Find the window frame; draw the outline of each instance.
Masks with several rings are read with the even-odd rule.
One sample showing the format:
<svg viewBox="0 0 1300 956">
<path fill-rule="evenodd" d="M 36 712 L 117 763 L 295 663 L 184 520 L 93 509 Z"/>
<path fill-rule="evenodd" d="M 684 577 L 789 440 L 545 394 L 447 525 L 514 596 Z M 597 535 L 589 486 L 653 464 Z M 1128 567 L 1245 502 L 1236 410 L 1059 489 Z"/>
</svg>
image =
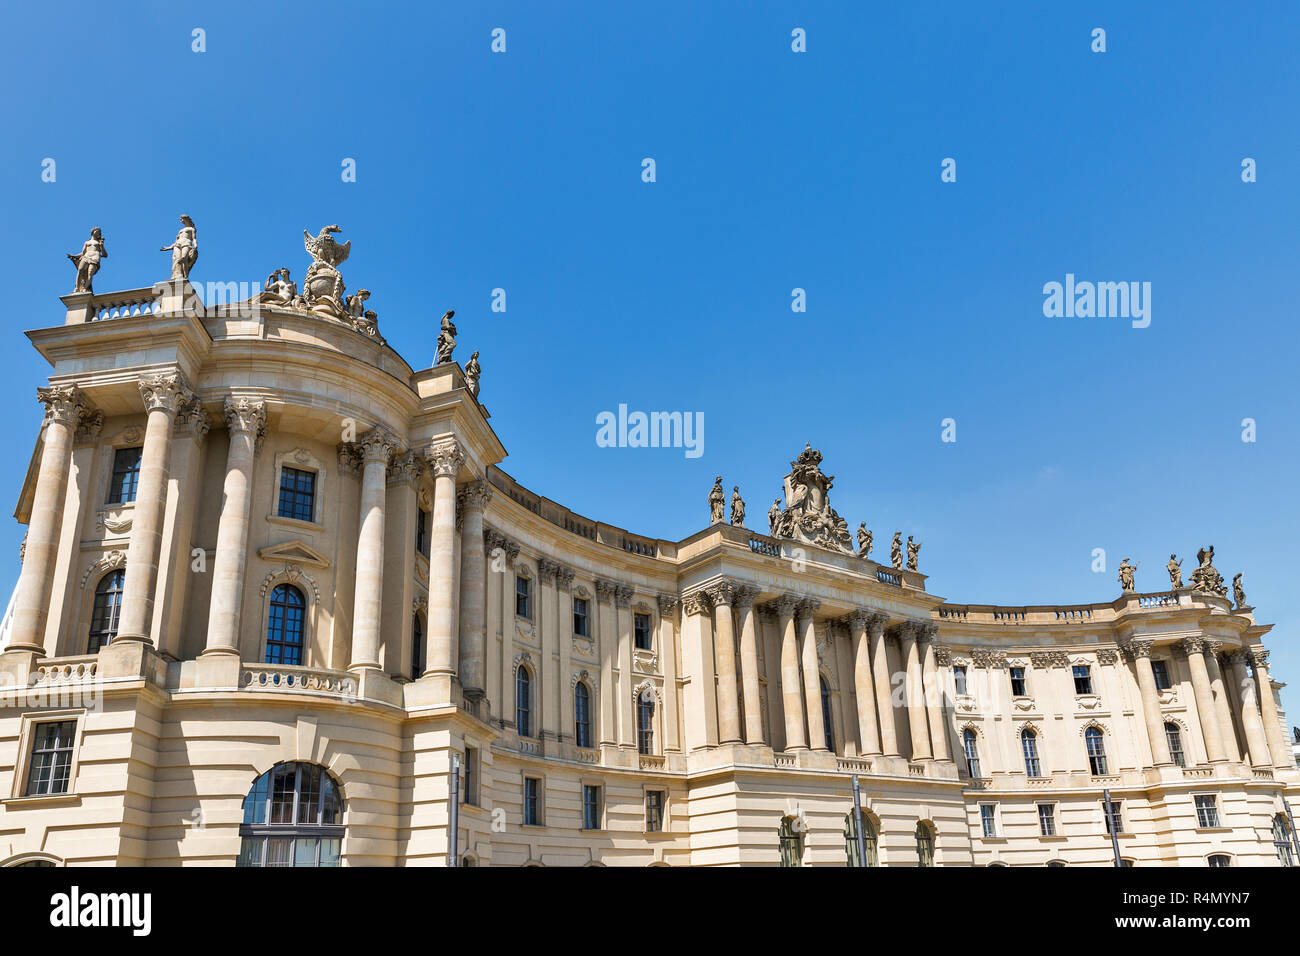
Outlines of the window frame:
<svg viewBox="0 0 1300 956">
<path fill-rule="evenodd" d="M 652 689 L 645 686 L 638 694 L 635 702 L 636 712 L 636 724 L 637 750 L 639 755 L 651 756 L 655 755 L 655 719 L 658 709 L 658 702 Z"/>
<path fill-rule="evenodd" d="M 643 792 L 643 824 L 645 833 L 660 833 L 667 832 L 668 822 L 668 793 L 665 787 L 644 787 Z M 652 795 L 658 799 L 652 802 Z M 656 814 L 652 816 L 652 809 Z"/>
<path fill-rule="evenodd" d="M 275 517 L 281 519 L 315 525 L 319 502 L 320 472 L 314 468 L 285 464 L 281 464 L 278 470 Z M 305 491 L 298 487 L 285 487 L 291 473 L 293 474 L 295 483 L 308 476 L 310 480 L 310 489 Z M 289 503 L 292 513 L 285 513 L 287 491 L 290 496 Z M 301 512 L 305 500 L 308 516 L 304 518 Z"/>
<path fill-rule="evenodd" d="M 111 506 L 133 504 L 137 498 L 143 454 L 143 445 L 127 445 L 113 448 L 114 455 L 110 467 L 109 487 L 105 499 L 105 504 Z M 133 468 L 119 469 L 118 460 L 123 453 L 136 452 Z M 129 477 L 129 498 L 125 496 Z"/>
<path fill-rule="evenodd" d="M 515 682 L 515 726 L 518 736 L 532 739 L 535 735 L 532 727 L 535 707 L 534 700 L 534 677 L 527 663 L 522 662 L 516 667 Z M 524 721 L 520 720 L 521 711 L 524 716 Z M 526 698 L 522 695 L 525 689 L 527 690 Z"/>
<path fill-rule="evenodd" d="M 515 576 L 515 615 L 517 619 L 521 618 L 529 622 L 533 622 L 533 590 L 531 577 L 517 572 Z"/>
<path fill-rule="evenodd" d="M 1040 831 L 1040 837 L 1054 838 L 1060 836 L 1057 825 L 1056 812 L 1057 806 L 1055 802 L 1038 802 L 1036 806 Z"/>
<path fill-rule="evenodd" d="M 998 825 L 997 803 L 979 803 L 981 830 L 982 839 L 996 839 L 1001 836 Z"/>
<path fill-rule="evenodd" d="M 634 650 L 653 651 L 653 632 L 654 632 L 652 616 L 649 612 L 633 611 L 633 622 Z M 644 628 L 640 627 L 644 622 Z"/>
<path fill-rule="evenodd" d="M 574 736 L 575 746 L 586 749 L 591 749 L 593 744 L 592 699 L 592 692 L 589 683 L 585 680 L 580 679 L 575 682 L 573 691 L 574 701 Z M 583 706 L 578 706 L 581 699 Z"/>
<path fill-rule="evenodd" d="M 96 654 L 116 639 L 119 627 L 125 581 L 125 566 L 109 569 L 99 578 L 92 596 L 89 628 L 87 636 L 87 654 Z M 110 627 L 96 630 L 97 619 L 100 612 L 100 597 L 113 598 L 117 599 L 110 609 Z M 115 587 L 102 591 L 106 582 L 118 576 L 122 577 Z"/>
<path fill-rule="evenodd" d="M 956 696 L 969 696 L 968 685 L 968 674 L 966 665 L 953 665 L 954 684 L 954 688 Z"/>
<path fill-rule="evenodd" d="M 933 828 L 924 821 L 918 821 L 914 834 L 916 851 L 918 855 L 918 868 L 933 868 L 935 864 L 935 859 L 937 839 Z"/>
<path fill-rule="evenodd" d="M 604 786 L 600 783 L 583 780 L 580 785 L 582 789 L 581 818 L 581 829 L 588 832 L 604 830 Z"/>
<path fill-rule="evenodd" d="M 963 754 L 966 766 L 967 774 L 970 779 L 980 779 L 981 768 L 978 747 L 978 734 L 972 727 L 965 727 L 962 731 L 962 740 Z"/>
<path fill-rule="evenodd" d="M 590 639 L 590 608 L 588 599 L 580 596 L 574 596 L 573 601 L 572 615 L 573 619 L 573 635 L 586 639 Z"/>
<path fill-rule="evenodd" d="M 1110 807 L 1108 813 L 1103 799 L 1103 822 L 1105 834 L 1109 835 L 1111 831 L 1111 823 L 1112 817 L 1116 823 L 1115 832 L 1116 836 L 1123 835 L 1126 831 L 1123 813 L 1124 809 L 1124 800 L 1110 800 Z"/>
<path fill-rule="evenodd" d="M 1095 776 L 1109 776 L 1109 764 L 1106 743 L 1106 732 L 1101 728 L 1094 726 L 1088 726 L 1084 730 L 1085 751 L 1088 759 L 1090 775 Z M 1094 740 L 1098 742 L 1095 749 L 1092 744 Z"/>
<path fill-rule="evenodd" d="M 1070 665 L 1076 696 L 1096 696 L 1091 669 L 1091 665 L 1085 664 Z"/>
<path fill-rule="evenodd" d="M 242 817 L 239 829 L 241 843 L 235 866 L 242 868 L 268 868 L 267 860 L 273 840 L 290 840 L 289 867 L 298 867 L 298 840 L 315 840 L 312 867 L 319 868 L 326 841 L 338 840 L 336 862 L 324 864 L 324 868 L 343 865 L 347 802 L 340 782 L 325 766 L 308 761 L 281 761 L 253 779 L 241 806 Z M 292 767 L 294 775 L 292 808 L 289 822 L 272 822 L 277 796 L 283 792 L 276 789 L 278 771 Z M 263 779 L 267 781 L 261 822 L 249 822 L 250 809 L 256 817 L 256 810 L 248 806 Z M 323 823 L 327 804 L 324 798 L 326 780 L 332 789 L 337 806 L 337 823 Z M 305 823 L 298 820 L 305 793 L 316 801 L 316 823 Z M 304 790 L 304 768 L 316 771 L 319 790 Z M 248 841 L 260 841 L 259 863 L 246 862 L 252 844 Z"/>
<path fill-rule="evenodd" d="M 460 795 L 462 804 L 474 807 L 480 806 L 481 751 L 479 747 L 470 744 L 466 744 L 462 758 Z"/>
<path fill-rule="evenodd" d="M 1166 745 L 1173 763 L 1180 768 L 1186 768 L 1187 764 L 1185 751 L 1182 740 L 1181 727 L 1174 721 L 1166 719 L 1162 722 Z"/>
<path fill-rule="evenodd" d="M 1155 686 L 1157 693 L 1172 689 L 1173 683 L 1169 662 L 1162 658 L 1150 658 L 1150 665 Z"/>
<path fill-rule="evenodd" d="M 1027 777 L 1033 779 L 1042 779 L 1044 775 L 1042 774 L 1041 760 L 1037 745 L 1038 741 L 1038 732 L 1031 727 L 1027 727 L 1021 730 L 1021 748 Z"/>
<path fill-rule="evenodd" d="M 1215 830 L 1224 828 L 1219 811 L 1218 798 L 1218 793 L 1211 792 L 1209 793 L 1192 793 L 1194 808 L 1197 820 L 1197 829 L 1204 830 Z M 1208 807 L 1202 802 L 1208 800 Z"/>
<path fill-rule="evenodd" d="M 284 580 L 272 584 L 266 606 L 266 625 L 263 633 L 262 664 L 272 666 L 306 666 L 309 647 L 308 620 L 310 605 L 306 592 L 295 584 Z M 296 646 L 298 659 L 294 661 L 281 659 L 272 661 L 272 645 L 280 649 L 283 657 L 283 648 L 293 649 L 295 645 L 284 639 L 272 641 L 272 628 L 276 626 L 275 611 L 277 606 L 286 609 L 279 632 L 282 636 L 288 633 L 288 611 L 294 610 L 290 605 L 283 603 L 277 604 L 277 597 L 282 591 L 286 593 L 292 592 L 298 596 L 302 602 L 299 608 L 299 640 Z"/>
<path fill-rule="evenodd" d="M 1026 668 L 1019 666 L 1011 666 L 1008 670 L 1011 693 L 1012 697 L 1029 697 L 1027 687 L 1027 673 Z"/>
<path fill-rule="evenodd" d="M 521 796 L 521 826 L 540 827 L 545 827 L 544 778 L 534 774 L 524 774 L 522 779 Z"/>
</svg>

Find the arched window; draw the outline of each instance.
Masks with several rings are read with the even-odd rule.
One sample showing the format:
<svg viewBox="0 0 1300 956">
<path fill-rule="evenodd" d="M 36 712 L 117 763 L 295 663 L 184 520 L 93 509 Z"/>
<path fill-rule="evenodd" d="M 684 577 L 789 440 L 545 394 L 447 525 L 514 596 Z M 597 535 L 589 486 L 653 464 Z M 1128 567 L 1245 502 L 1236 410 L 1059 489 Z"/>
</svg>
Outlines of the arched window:
<svg viewBox="0 0 1300 956">
<path fill-rule="evenodd" d="M 1031 778 L 1041 777 L 1041 767 L 1038 753 L 1036 732 L 1032 729 L 1026 728 L 1021 735 L 1022 746 L 1027 776 Z"/>
<path fill-rule="evenodd" d="M 1227 868 L 1231 866 L 1231 856 L 1224 854 L 1212 854 L 1207 859 L 1208 866 L 1212 868 Z"/>
<path fill-rule="evenodd" d="M 590 690 L 585 681 L 579 681 L 574 687 L 575 742 L 578 747 L 588 748 L 592 746 L 590 703 Z"/>
<path fill-rule="evenodd" d="M 1066 866 L 1065 862 L 1058 860 L 1051 860 L 1046 863 L 1046 866 L 1050 868 L 1062 868 Z"/>
<path fill-rule="evenodd" d="M 1179 767 L 1186 767 L 1179 725 L 1171 721 L 1164 724 L 1164 730 L 1170 755 L 1174 764 Z"/>
<path fill-rule="evenodd" d="M 521 664 L 517 669 L 516 676 L 516 726 L 518 734 L 523 737 L 532 737 L 531 728 L 532 698 L 532 676 L 527 666 Z"/>
<path fill-rule="evenodd" d="M 650 690 L 646 689 L 639 695 L 637 705 L 637 741 L 639 753 L 649 755 L 654 753 L 653 740 L 653 721 L 655 709 L 655 700 Z"/>
<path fill-rule="evenodd" d="M 265 664 L 299 665 L 303 664 L 303 645 L 305 610 L 306 603 L 302 592 L 292 585 L 282 584 L 273 589 L 269 612 L 266 641 Z"/>
<path fill-rule="evenodd" d="M 928 825 L 923 822 L 918 822 L 915 833 L 919 867 L 934 867 L 934 840 L 933 833 Z"/>
<path fill-rule="evenodd" d="M 95 591 L 90 630 L 88 653 L 93 654 L 112 642 L 117 633 L 124 582 L 124 570 L 120 569 L 108 572 L 99 582 Z"/>
<path fill-rule="evenodd" d="M 835 752 L 834 736 L 832 720 L 831 697 L 831 691 L 824 677 L 819 679 L 822 716 L 824 729 L 825 747 L 831 753 Z"/>
<path fill-rule="evenodd" d="M 847 866 L 856 867 L 864 865 L 859 858 L 859 850 L 857 840 L 856 815 L 852 811 L 846 815 L 844 833 L 846 844 Z M 863 812 L 863 825 L 866 860 L 865 865 L 869 867 L 878 867 L 878 835 L 870 817 Z"/>
<path fill-rule="evenodd" d="M 413 632 L 411 680 L 419 680 L 423 674 L 424 666 L 424 638 L 422 625 L 418 613 L 413 618 Z"/>
<path fill-rule="evenodd" d="M 1107 775 L 1107 757 L 1105 747 L 1104 735 L 1101 729 L 1091 725 L 1085 731 L 1085 743 L 1091 774 L 1096 776 Z"/>
<path fill-rule="evenodd" d="M 971 728 L 966 728 L 963 732 L 962 737 L 968 775 L 972 778 L 977 778 L 981 777 L 976 732 Z"/>
<path fill-rule="evenodd" d="M 803 838 L 793 817 L 783 817 L 778 831 L 780 852 L 780 867 L 795 867 L 800 865 L 803 849 Z"/>
<path fill-rule="evenodd" d="M 336 781 L 323 767 L 306 763 L 285 763 L 277 765 L 257 778 L 243 802 L 242 843 L 237 865 L 242 867 L 317 866 L 338 866 L 343 829 L 343 803 Z"/>
<path fill-rule="evenodd" d="M 1272 829 L 1273 841 L 1278 858 L 1282 866 L 1289 867 L 1294 866 L 1294 860 L 1289 828 L 1285 817 L 1282 813 L 1274 816 Z"/>
</svg>

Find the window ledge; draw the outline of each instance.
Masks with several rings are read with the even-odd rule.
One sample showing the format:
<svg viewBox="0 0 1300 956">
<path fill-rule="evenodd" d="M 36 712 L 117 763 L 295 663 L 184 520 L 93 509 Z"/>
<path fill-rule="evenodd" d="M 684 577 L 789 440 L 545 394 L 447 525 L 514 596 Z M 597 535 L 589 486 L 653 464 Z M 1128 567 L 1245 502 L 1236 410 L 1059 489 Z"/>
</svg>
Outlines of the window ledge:
<svg viewBox="0 0 1300 956">
<path fill-rule="evenodd" d="M 325 525 L 316 523 L 272 514 L 267 516 L 267 522 L 278 525 L 299 529 L 321 532 L 325 531 Z"/>
<path fill-rule="evenodd" d="M 1044 835 L 1040 834 L 1037 839 L 1041 842 L 1063 842 L 1067 841 L 1068 837 L 1064 835 L 1056 834 L 1058 835 Z"/>
<path fill-rule="evenodd" d="M 27 795 L 0 799 L 0 806 L 15 809 L 20 809 L 29 807 L 76 806 L 81 804 L 81 795 L 76 793 L 64 793 L 60 794 L 38 795 Z"/>
<path fill-rule="evenodd" d="M 1216 827 L 1199 827 L 1195 828 L 1195 833 L 1208 834 L 1213 834 L 1230 833 L 1234 831 L 1232 827 L 1218 826 Z"/>
<path fill-rule="evenodd" d="M 984 843 L 997 844 L 999 843 L 1004 844 L 1008 842 L 1008 838 L 1001 836 L 981 836 L 979 839 Z"/>
</svg>

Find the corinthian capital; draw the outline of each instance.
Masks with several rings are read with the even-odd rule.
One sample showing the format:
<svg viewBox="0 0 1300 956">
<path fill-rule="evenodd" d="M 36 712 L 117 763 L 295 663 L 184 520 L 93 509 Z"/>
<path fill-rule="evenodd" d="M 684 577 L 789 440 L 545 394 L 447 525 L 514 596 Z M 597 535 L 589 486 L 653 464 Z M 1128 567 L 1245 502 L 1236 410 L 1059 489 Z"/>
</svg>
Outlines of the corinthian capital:
<svg viewBox="0 0 1300 956">
<path fill-rule="evenodd" d="M 661 616 L 665 617 L 673 614 L 680 602 L 680 598 L 677 594 L 661 593 L 658 596 L 658 603 Z"/>
<path fill-rule="evenodd" d="M 178 410 L 175 425 L 178 434 L 188 434 L 195 440 L 201 442 L 210 430 L 210 419 L 200 400 L 195 396 L 181 406 Z"/>
<path fill-rule="evenodd" d="M 455 478 L 465 459 L 464 454 L 457 440 L 453 437 L 447 437 L 432 443 L 425 453 L 435 477 L 448 477 Z"/>
<path fill-rule="evenodd" d="M 801 620 L 811 620 L 820 606 L 820 602 L 814 599 L 806 598 L 798 601 L 795 607 L 796 616 Z"/>
<path fill-rule="evenodd" d="M 342 442 L 337 445 L 338 462 L 341 473 L 355 477 L 360 474 L 362 463 L 362 456 L 353 443 Z"/>
<path fill-rule="evenodd" d="M 37 398 L 45 407 L 45 424 L 56 422 L 76 428 L 82 420 L 92 414 L 92 409 L 83 392 L 76 385 L 59 385 L 37 388 Z"/>
<path fill-rule="evenodd" d="M 232 432 L 251 432 L 260 437 L 265 430 L 266 416 L 265 401 L 229 395 L 225 398 L 223 411 L 228 429 Z"/>
<path fill-rule="evenodd" d="M 1249 662 L 1254 666 L 1256 670 L 1263 669 L 1267 670 L 1270 652 L 1260 647 L 1256 647 L 1248 650 L 1248 654 Z"/>
<path fill-rule="evenodd" d="M 1178 642 L 1179 649 L 1185 654 L 1189 656 L 1196 654 L 1201 654 L 1205 649 L 1206 641 L 1199 637 L 1188 637 Z"/>
<path fill-rule="evenodd" d="M 736 585 L 732 582 L 723 580 L 707 589 L 708 596 L 714 606 L 724 605 L 730 607 L 734 600 L 736 593 Z"/>
<path fill-rule="evenodd" d="M 458 488 L 457 494 L 463 508 L 470 510 L 482 511 L 493 496 L 493 491 L 490 484 L 485 479 L 478 479 L 465 483 Z"/>
<path fill-rule="evenodd" d="M 366 463 L 381 462 L 386 464 L 395 452 L 400 450 L 401 445 L 400 441 L 395 434 L 383 425 L 377 425 L 359 438 L 356 444 Z"/>
<path fill-rule="evenodd" d="M 194 398 L 194 394 L 178 374 L 157 374 L 143 377 L 137 384 L 147 412 L 162 411 L 174 416 L 182 405 L 190 403 Z"/>
<path fill-rule="evenodd" d="M 1131 662 L 1143 658 L 1150 658 L 1153 641 L 1147 640 L 1130 639 L 1119 644 L 1120 650 L 1126 660 Z"/>
</svg>

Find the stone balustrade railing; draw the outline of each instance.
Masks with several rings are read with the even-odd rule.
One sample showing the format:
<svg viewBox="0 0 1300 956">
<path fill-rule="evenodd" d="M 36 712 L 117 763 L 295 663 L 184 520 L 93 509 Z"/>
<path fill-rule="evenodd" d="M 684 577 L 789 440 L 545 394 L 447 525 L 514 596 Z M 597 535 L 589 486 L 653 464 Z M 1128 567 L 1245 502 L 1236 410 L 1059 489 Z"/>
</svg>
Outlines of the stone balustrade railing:
<svg viewBox="0 0 1300 956">
<path fill-rule="evenodd" d="M 902 587 L 902 578 L 900 574 L 894 571 L 878 567 L 876 570 L 876 576 L 878 581 L 898 587 Z"/>
<path fill-rule="evenodd" d="M 291 665 L 245 665 L 242 670 L 240 684 L 241 690 L 292 693 L 307 693 L 322 694 L 347 699 L 355 699 L 358 688 L 356 676 L 344 672 Z"/>
<path fill-rule="evenodd" d="M 95 679 L 98 668 L 98 658 L 95 654 L 87 656 L 59 658 L 57 662 L 39 665 L 33 673 L 31 679 L 31 686 L 44 686 L 49 684 L 74 682 Z"/>
<path fill-rule="evenodd" d="M 988 605 L 944 605 L 935 610 L 934 619 L 951 623 L 1007 625 L 1054 625 L 1071 624 L 1082 625 L 1114 622 L 1123 616 L 1135 613 L 1163 611 L 1171 608 L 1221 607 L 1224 599 L 1188 589 L 1176 591 L 1141 594 L 1127 591 L 1113 602 L 1088 605 L 1034 605 L 1017 607 Z"/>
<path fill-rule="evenodd" d="M 92 321 L 100 321 L 119 318 L 138 317 L 144 315 L 156 314 L 160 307 L 156 291 L 152 288 L 94 295 L 91 303 Z"/>
</svg>

